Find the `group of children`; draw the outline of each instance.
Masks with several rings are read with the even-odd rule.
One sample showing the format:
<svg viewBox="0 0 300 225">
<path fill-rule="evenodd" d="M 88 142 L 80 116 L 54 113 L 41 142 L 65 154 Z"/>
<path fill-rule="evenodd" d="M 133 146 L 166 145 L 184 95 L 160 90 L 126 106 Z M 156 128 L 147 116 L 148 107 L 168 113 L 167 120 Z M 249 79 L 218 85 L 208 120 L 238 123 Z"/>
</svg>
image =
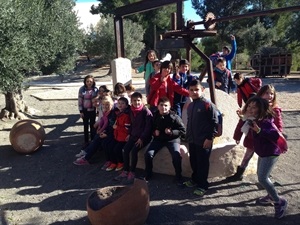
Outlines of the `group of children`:
<svg viewBox="0 0 300 225">
<path fill-rule="evenodd" d="M 193 193 L 200 196 L 204 195 L 208 189 L 209 158 L 213 147 L 213 140 L 217 133 L 218 122 L 218 113 L 216 107 L 203 97 L 200 81 L 188 74 L 189 64 L 187 60 L 181 60 L 179 64 L 179 71 L 172 75 L 173 65 L 171 61 L 160 62 L 150 51 L 144 67 L 151 63 L 153 70 L 144 79 L 149 79 L 146 83 L 146 91 L 148 107 L 144 106 L 142 94 L 138 92 L 131 93 L 130 101 L 126 95 L 114 92 L 115 104 L 111 97 L 99 94 L 101 101 L 99 111 L 102 111 L 102 115 L 96 124 L 97 132 L 94 132 L 93 138 L 89 145 L 79 154 L 74 164 L 79 165 L 89 164 L 89 160 L 99 147 L 105 151 L 106 162 L 102 168 L 108 171 L 116 170 L 122 172 L 113 180 L 121 181 L 134 179 L 139 151 L 148 145 L 144 153 L 145 167 L 145 180 L 152 179 L 152 160 L 162 147 L 166 147 L 170 152 L 178 184 L 195 188 Z M 235 129 L 234 138 L 238 144 L 243 134 L 245 135 L 244 145 L 247 149 L 243 160 L 236 173 L 232 177 L 228 177 L 227 181 L 241 180 L 249 161 L 255 152 L 259 156 L 258 165 L 258 180 L 267 191 L 268 195 L 257 200 L 262 204 L 274 204 L 276 218 L 283 218 L 287 205 L 287 200 L 279 196 L 269 178 L 272 169 L 280 154 L 279 148 L 276 142 L 282 129 L 281 110 L 276 101 L 276 92 L 272 85 L 263 86 L 258 92 L 259 84 L 253 85 L 249 79 L 244 79 L 242 74 L 234 75 L 234 79 L 237 84 L 238 102 L 241 98 L 245 103 L 243 109 L 236 111 L 241 118 Z M 91 104 L 87 104 L 88 99 L 92 99 L 96 90 L 93 79 L 90 77 L 85 79 L 85 85 L 79 90 L 79 109 L 83 120 L 88 119 L 90 110 Z M 180 143 L 182 136 L 187 141 L 189 150 L 192 172 L 191 179 L 184 182 L 181 175 L 181 166 Z M 181 117 L 182 108 L 188 96 L 192 99 L 187 108 L 187 126 L 183 124 Z M 228 86 L 216 82 L 216 86 L 227 91 Z M 225 64 L 224 59 L 220 59 L 220 64 Z M 84 121 L 84 131 L 86 131 L 86 124 Z M 174 113 L 170 108 L 176 109 Z M 84 103 L 88 108 L 83 107 Z"/>
</svg>

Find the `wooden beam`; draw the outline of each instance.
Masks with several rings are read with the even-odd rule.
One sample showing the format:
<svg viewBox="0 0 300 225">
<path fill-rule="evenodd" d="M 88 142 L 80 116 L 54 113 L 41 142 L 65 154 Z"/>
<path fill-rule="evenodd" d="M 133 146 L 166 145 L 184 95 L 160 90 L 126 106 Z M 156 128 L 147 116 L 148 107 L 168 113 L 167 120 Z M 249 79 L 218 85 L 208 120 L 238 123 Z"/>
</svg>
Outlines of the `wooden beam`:
<svg viewBox="0 0 300 225">
<path fill-rule="evenodd" d="M 151 10 L 162 7 L 167 5 L 177 3 L 178 5 L 180 1 L 181 3 L 187 0 L 144 0 L 142 1 L 141 1 L 134 3 L 121 7 L 117 8 L 115 11 L 115 16 L 118 17 L 122 17 L 131 15 L 137 13 L 139 13 Z"/>
</svg>

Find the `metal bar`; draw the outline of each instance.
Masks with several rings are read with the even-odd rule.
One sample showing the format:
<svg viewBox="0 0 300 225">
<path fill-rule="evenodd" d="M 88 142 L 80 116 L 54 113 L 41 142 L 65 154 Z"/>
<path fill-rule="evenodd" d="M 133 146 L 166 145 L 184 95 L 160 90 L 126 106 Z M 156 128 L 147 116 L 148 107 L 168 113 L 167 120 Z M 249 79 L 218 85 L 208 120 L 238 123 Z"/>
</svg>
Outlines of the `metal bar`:
<svg viewBox="0 0 300 225">
<path fill-rule="evenodd" d="M 137 13 L 139 13 L 155 9 L 164 6 L 175 3 L 178 3 L 178 1 L 187 1 L 185 0 L 143 0 L 145 1 L 141 1 L 134 3 L 121 7 L 117 8 L 115 11 L 115 16 L 119 16 L 123 17 L 124 16 L 128 16 Z"/>
<path fill-rule="evenodd" d="M 215 104 L 216 104 L 215 86 L 213 76 L 213 66 L 211 61 L 208 56 L 203 53 L 197 46 L 193 44 L 191 40 L 187 40 L 187 42 L 194 51 L 206 62 L 206 66 L 208 74 L 210 94 L 211 101 Z"/>
<path fill-rule="evenodd" d="M 262 11 L 257 12 L 253 12 L 239 15 L 236 15 L 218 18 L 211 20 L 211 23 L 218 22 L 233 20 L 235 20 L 247 18 L 258 16 L 268 15 L 269 14 L 273 14 L 279 12 L 279 13 L 291 11 L 299 11 L 300 9 L 300 5 L 298 6 L 293 6 L 281 8 L 274 9 Z"/>
<path fill-rule="evenodd" d="M 239 15 L 235 15 L 231 16 L 223 17 L 210 20 L 209 23 L 221 22 L 225 21 L 236 20 L 240 19 L 249 18 L 257 16 L 261 16 L 265 15 L 274 14 L 278 12 L 279 13 L 291 11 L 299 11 L 300 9 L 300 5 L 298 6 L 293 6 L 281 8 L 274 9 L 262 11 L 256 12 L 247 13 Z M 207 23 L 203 20 L 202 21 L 192 22 L 189 24 L 194 25 L 199 25 Z"/>
</svg>

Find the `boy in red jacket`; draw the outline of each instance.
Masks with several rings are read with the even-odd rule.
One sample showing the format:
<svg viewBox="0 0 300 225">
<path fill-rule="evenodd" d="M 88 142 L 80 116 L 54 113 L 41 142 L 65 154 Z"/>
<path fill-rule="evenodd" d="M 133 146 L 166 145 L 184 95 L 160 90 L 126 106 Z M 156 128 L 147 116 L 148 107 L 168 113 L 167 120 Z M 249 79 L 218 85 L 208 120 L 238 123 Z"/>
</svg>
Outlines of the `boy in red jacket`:
<svg viewBox="0 0 300 225">
<path fill-rule="evenodd" d="M 237 100 L 239 107 L 242 107 L 242 102 L 243 100 L 245 104 L 249 98 L 253 96 L 258 92 L 262 85 L 262 82 L 260 78 L 245 78 L 243 74 L 241 73 L 237 73 L 234 75 L 234 79 L 237 85 Z"/>
</svg>

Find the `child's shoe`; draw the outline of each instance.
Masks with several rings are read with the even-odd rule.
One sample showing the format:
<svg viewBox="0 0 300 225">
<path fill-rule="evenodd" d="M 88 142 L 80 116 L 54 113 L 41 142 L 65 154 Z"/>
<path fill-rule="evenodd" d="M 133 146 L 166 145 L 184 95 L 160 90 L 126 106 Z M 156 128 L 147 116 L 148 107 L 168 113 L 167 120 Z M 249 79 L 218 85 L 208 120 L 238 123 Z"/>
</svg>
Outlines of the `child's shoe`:
<svg viewBox="0 0 300 225">
<path fill-rule="evenodd" d="M 122 163 L 118 163 L 116 169 L 115 167 L 115 171 L 119 171 L 123 169 L 124 164 Z"/>
<path fill-rule="evenodd" d="M 128 172 L 127 171 L 123 171 L 117 176 L 112 180 L 119 181 L 120 181 L 128 177 Z"/>
<path fill-rule="evenodd" d="M 127 178 L 128 181 L 133 181 L 135 177 L 135 173 L 133 172 L 129 172 Z"/>
<path fill-rule="evenodd" d="M 287 200 L 283 198 L 280 198 L 280 201 L 278 203 L 274 203 L 275 213 L 275 218 L 280 219 L 284 216 L 286 211 L 287 205 Z"/>
<path fill-rule="evenodd" d="M 201 188 L 196 188 L 198 189 L 194 190 L 193 194 L 197 195 L 201 197 L 206 193 L 206 190 Z"/>
<path fill-rule="evenodd" d="M 106 169 L 106 171 L 111 171 L 116 169 L 117 165 L 118 164 L 111 163 Z"/>
<path fill-rule="evenodd" d="M 192 180 L 190 180 L 183 183 L 186 187 L 192 188 L 190 187 L 195 187 L 197 184 Z"/>
<path fill-rule="evenodd" d="M 106 161 L 105 163 L 101 168 L 101 170 L 106 170 L 111 164 L 111 162 L 110 161 Z"/>
<path fill-rule="evenodd" d="M 76 153 L 75 157 L 80 158 L 84 157 L 86 154 L 87 153 L 83 150 L 81 150 L 77 155 Z"/>
<path fill-rule="evenodd" d="M 269 205 L 274 203 L 274 202 L 270 195 L 265 195 L 267 196 L 262 197 L 257 200 L 258 203 L 262 205 Z"/>
<path fill-rule="evenodd" d="M 73 162 L 73 164 L 77 165 L 81 165 L 79 166 L 84 165 L 89 165 L 89 163 L 83 156 L 82 158 L 78 158 L 77 160 Z"/>
</svg>

